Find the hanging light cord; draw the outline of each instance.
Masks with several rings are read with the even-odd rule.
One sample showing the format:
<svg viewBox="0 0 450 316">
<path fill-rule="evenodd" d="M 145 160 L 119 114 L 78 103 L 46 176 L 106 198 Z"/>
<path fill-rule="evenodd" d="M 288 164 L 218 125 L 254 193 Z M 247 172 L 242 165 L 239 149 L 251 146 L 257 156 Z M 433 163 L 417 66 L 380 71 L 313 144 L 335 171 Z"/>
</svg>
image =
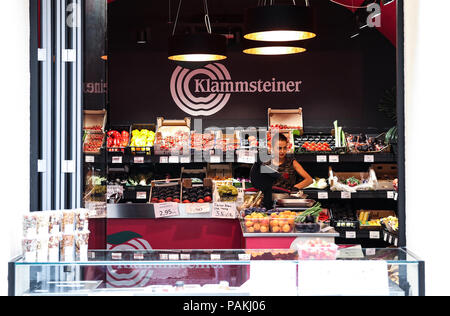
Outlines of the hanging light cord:
<svg viewBox="0 0 450 316">
<path fill-rule="evenodd" d="M 175 32 L 178 20 L 181 7 L 182 3 L 182 0 L 180 0 L 179 3 L 177 12 L 175 20 L 173 29 L 172 34 L 173 37 L 175 34 Z"/>
<path fill-rule="evenodd" d="M 267 4 L 267 0 L 258 0 L 258 5 L 256 6 L 266 6 Z M 275 1 L 276 0 L 269 0 L 269 5 L 274 5 Z M 305 0 L 305 3 L 306 7 L 309 7 L 309 0 Z M 294 3 L 292 4 L 296 6 L 296 1 L 294 0 L 291 1 Z"/>
<path fill-rule="evenodd" d="M 205 15 L 204 19 L 206 27 L 207 32 L 210 34 L 212 33 L 212 30 L 209 17 L 209 12 L 207 2 L 207 0 L 203 0 Z M 172 33 L 172 36 L 176 35 L 175 34 L 176 29 L 178 21 L 181 8 L 183 0 L 180 0 L 179 3 L 176 16 Z"/>
</svg>

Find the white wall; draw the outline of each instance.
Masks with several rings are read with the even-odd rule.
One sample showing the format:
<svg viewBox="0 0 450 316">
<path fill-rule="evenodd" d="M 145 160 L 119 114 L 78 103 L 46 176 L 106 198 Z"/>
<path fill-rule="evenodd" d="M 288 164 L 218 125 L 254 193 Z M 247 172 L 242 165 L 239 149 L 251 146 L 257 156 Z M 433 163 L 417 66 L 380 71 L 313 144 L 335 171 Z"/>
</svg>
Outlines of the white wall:
<svg viewBox="0 0 450 316">
<path fill-rule="evenodd" d="M 450 212 L 450 189 L 445 183 L 449 181 L 450 152 L 447 138 L 449 134 L 450 104 L 449 94 L 450 90 L 450 48 L 448 15 L 450 11 L 450 0 L 405 0 L 405 47 L 406 101 L 406 189 L 407 198 L 406 213 L 407 218 L 406 223 L 408 248 L 416 253 L 426 261 L 426 287 L 427 295 L 450 295 L 450 270 L 449 266 L 450 254 L 448 221 Z"/>
<path fill-rule="evenodd" d="M 7 263 L 9 259 L 21 253 L 21 215 L 29 210 L 29 135 L 30 131 L 29 120 L 30 93 L 29 74 L 29 0 L 0 0 L 0 114 L 0 125 L 3 135 L 9 135 L 3 138 L 0 154 L 1 177 L 0 186 L 1 207 L 0 208 L 0 295 L 7 295 Z"/>
</svg>

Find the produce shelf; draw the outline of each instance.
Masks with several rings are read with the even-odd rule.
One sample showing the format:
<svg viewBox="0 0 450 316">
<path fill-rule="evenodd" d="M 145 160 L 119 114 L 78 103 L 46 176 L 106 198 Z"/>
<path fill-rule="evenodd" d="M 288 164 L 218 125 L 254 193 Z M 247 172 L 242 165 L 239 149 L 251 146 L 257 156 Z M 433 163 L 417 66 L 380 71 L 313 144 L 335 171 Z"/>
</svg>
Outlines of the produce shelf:
<svg viewBox="0 0 450 316">
<path fill-rule="evenodd" d="M 388 199 L 395 200 L 395 196 L 396 196 L 394 191 L 359 191 L 355 193 L 351 193 L 349 198 L 348 193 L 344 193 L 340 191 L 320 190 L 304 190 L 303 192 L 310 198 L 319 200 L 318 201 L 330 199 L 343 199 L 341 200 L 350 199 Z"/>
</svg>

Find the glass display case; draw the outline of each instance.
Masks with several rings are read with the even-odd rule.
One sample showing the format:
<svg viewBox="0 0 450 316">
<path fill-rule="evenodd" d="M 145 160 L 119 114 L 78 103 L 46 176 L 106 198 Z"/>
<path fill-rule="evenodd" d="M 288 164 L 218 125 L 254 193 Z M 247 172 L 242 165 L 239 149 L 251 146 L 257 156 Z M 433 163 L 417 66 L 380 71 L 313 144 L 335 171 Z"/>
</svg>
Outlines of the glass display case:
<svg viewBox="0 0 450 316">
<path fill-rule="evenodd" d="M 342 247 L 327 249 L 299 247 L 295 250 L 143 250 L 130 251 L 118 249 L 108 250 L 89 250 L 87 261 L 60 262 L 25 262 L 23 257 L 18 257 L 9 262 L 9 296 L 88 296 L 121 295 L 152 296 L 165 295 L 198 296 L 222 296 L 329 295 L 384 295 L 407 296 L 424 295 L 424 262 L 405 249 L 363 249 L 359 247 Z"/>
</svg>

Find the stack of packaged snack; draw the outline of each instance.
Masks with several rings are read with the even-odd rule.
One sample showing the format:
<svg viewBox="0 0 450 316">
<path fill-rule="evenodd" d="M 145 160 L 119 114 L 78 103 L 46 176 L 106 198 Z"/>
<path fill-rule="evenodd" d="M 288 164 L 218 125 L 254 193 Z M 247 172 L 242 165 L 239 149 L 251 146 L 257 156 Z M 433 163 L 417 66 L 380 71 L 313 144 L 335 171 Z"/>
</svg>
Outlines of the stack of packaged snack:
<svg viewBox="0 0 450 316">
<path fill-rule="evenodd" d="M 88 239 L 89 241 L 88 219 L 89 215 L 88 210 L 82 209 L 77 210 L 49 211 L 37 212 L 25 215 L 23 218 L 23 237 L 22 244 L 24 257 L 26 262 L 55 262 L 64 261 L 69 262 L 77 260 L 87 261 Z"/>
</svg>

